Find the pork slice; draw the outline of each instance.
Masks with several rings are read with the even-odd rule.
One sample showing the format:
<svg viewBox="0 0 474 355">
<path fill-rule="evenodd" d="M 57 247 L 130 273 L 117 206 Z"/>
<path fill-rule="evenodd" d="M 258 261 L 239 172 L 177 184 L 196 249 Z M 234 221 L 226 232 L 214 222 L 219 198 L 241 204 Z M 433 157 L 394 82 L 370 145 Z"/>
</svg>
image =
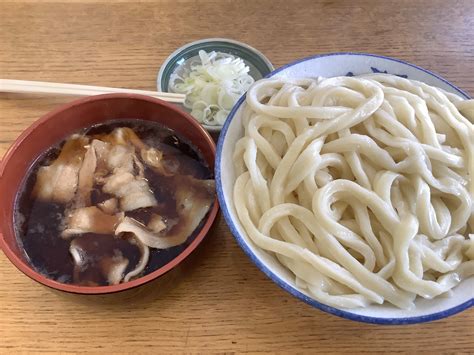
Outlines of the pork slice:
<svg viewBox="0 0 474 355">
<path fill-rule="evenodd" d="M 65 143 L 57 159 L 50 166 L 43 166 L 39 168 L 35 185 L 33 189 L 33 196 L 41 200 L 62 203 L 66 203 L 73 200 L 78 186 L 79 172 L 85 155 L 88 139 L 81 135 L 72 135 Z"/>
<path fill-rule="evenodd" d="M 124 217 L 123 213 L 119 213 L 114 215 L 110 215 L 105 213 L 95 206 L 91 206 L 89 207 L 79 208 L 69 212 L 66 217 L 66 229 L 61 233 L 62 237 L 66 238 L 74 235 L 87 233 L 108 234 L 114 234 L 115 229 L 116 227 Z"/>
</svg>

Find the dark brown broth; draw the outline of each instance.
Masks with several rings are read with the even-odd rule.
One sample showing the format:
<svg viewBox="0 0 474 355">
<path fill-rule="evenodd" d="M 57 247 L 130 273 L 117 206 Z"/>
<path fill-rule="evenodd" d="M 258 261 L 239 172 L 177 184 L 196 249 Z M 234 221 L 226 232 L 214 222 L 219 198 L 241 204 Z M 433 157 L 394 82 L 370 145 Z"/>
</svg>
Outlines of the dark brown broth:
<svg viewBox="0 0 474 355">
<path fill-rule="evenodd" d="M 77 283 L 87 285 L 107 285 L 107 281 L 99 272 L 100 260 L 113 256 L 118 250 L 129 262 L 126 272 L 134 269 L 140 258 L 140 252 L 137 246 L 124 238 L 120 239 L 113 236 L 88 233 L 75 237 L 88 253 L 89 268 L 85 272 L 79 273 L 79 280 L 74 280 L 74 263 L 68 249 L 72 240 L 63 239 L 60 235 L 64 221 L 64 211 L 67 206 L 56 203 L 39 201 L 30 197 L 36 180 L 36 174 L 40 166 L 49 165 L 59 154 L 64 141 L 50 148 L 33 163 L 23 183 L 23 187 L 17 197 L 15 205 L 15 225 L 19 242 L 24 250 L 26 259 L 37 271 L 54 280 L 65 283 Z M 214 177 L 195 147 L 168 128 L 156 123 L 142 120 L 115 120 L 91 127 L 81 132 L 90 135 L 108 134 L 114 129 L 120 127 L 131 127 L 143 142 L 162 151 L 164 155 L 165 164 L 174 164 L 179 161 L 178 174 L 189 175 L 199 179 L 208 179 Z M 159 213 L 171 227 L 177 220 L 176 202 L 174 195 L 176 188 L 176 179 L 158 174 L 151 169 L 145 167 L 145 176 L 159 204 L 155 207 L 145 208 L 127 212 L 126 215 L 147 224 L 152 212 Z M 147 274 L 165 265 L 182 252 L 192 241 L 204 222 L 203 220 L 186 242 L 178 246 L 164 250 L 150 249 L 150 259 L 143 274 Z M 91 196 L 92 206 L 112 196 L 102 192 L 96 185 Z"/>
</svg>

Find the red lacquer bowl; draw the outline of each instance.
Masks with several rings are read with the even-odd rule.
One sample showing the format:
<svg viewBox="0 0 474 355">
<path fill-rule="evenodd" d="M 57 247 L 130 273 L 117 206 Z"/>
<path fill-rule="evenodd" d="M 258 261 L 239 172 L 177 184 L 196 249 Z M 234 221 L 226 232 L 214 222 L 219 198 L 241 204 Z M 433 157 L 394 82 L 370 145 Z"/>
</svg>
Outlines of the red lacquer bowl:
<svg viewBox="0 0 474 355">
<path fill-rule="evenodd" d="M 130 94 L 107 94 L 80 99 L 65 105 L 47 114 L 33 124 L 22 133 L 9 149 L 0 165 L 0 247 L 13 264 L 22 272 L 37 282 L 55 289 L 74 293 L 87 294 L 103 294 L 126 290 L 142 285 L 161 276 L 179 264 L 200 244 L 207 233 L 216 217 L 219 208 L 217 198 L 204 224 L 197 236 L 177 257 L 162 267 L 140 278 L 119 285 L 94 287 L 65 284 L 54 281 L 37 272 L 26 260 L 23 251 L 18 244 L 15 234 L 13 222 L 13 210 L 15 198 L 28 169 L 38 156 L 52 145 L 60 141 L 79 129 L 112 119 L 140 119 L 158 122 L 172 129 L 189 140 L 193 145 L 199 149 L 210 169 L 214 170 L 215 148 L 214 142 L 207 132 L 188 114 L 174 106 L 161 100 L 140 95 Z"/>
</svg>

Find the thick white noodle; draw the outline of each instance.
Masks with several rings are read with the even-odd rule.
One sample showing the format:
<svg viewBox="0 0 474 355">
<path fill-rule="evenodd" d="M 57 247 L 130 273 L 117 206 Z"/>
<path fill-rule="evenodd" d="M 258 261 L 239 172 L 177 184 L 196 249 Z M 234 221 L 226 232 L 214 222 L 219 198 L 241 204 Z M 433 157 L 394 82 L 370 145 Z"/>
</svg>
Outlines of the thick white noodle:
<svg viewBox="0 0 474 355">
<path fill-rule="evenodd" d="M 250 88 L 243 109 L 244 136 L 236 143 L 234 156 L 237 178 L 234 188 L 234 203 L 240 222 L 250 238 L 257 246 L 275 255 L 279 262 L 294 274 L 295 284 L 321 302 L 336 307 L 353 308 L 388 302 L 400 308 L 412 308 L 416 297 L 432 298 L 449 292 L 464 279 L 474 275 L 474 125 L 474 102 L 423 83 L 385 74 L 375 74 L 358 77 L 340 77 L 325 79 L 266 79 L 258 81 Z"/>
</svg>

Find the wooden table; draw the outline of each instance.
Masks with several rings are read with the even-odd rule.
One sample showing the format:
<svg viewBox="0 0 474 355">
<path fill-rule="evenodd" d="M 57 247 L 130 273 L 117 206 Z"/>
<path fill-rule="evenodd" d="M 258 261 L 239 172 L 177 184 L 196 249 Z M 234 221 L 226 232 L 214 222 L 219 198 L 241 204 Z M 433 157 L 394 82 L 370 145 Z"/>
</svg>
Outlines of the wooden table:
<svg viewBox="0 0 474 355">
<path fill-rule="evenodd" d="M 63 4 L 29 3 L 21 1 L 0 4 L 0 77 L 89 84 L 154 90 L 157 71 L 168 54 L 187 42 L 208 37 L 229 37 L 248 43 L 264 52 L 276 66 L 313 54 L 338 51 L 360 51 L 398 57 L 434 71 L 474 95 L 474 1 L 284 1 L 168 1 L 100 4 L 84 1 Z M 136 291 L 110 297 L 79 297 L 52 292 L 24 276 L 0 252 L 0 352 L 25 351 L 183 352 L 306 351 L 326 353 L 347 352 L 474 352 L 474 309 L 435 323 L 407 326 L 377 326 L 347 321 L 314 309 L 289 295 L 264 276 L 237 246 L 224 221 L 221 217 L 206 240 L 181 268 L 160 282 Z M 71 99 L 65 98 L 0 94 L 0 157 L 24 128 L 45 113 Z"/>
</svg>

